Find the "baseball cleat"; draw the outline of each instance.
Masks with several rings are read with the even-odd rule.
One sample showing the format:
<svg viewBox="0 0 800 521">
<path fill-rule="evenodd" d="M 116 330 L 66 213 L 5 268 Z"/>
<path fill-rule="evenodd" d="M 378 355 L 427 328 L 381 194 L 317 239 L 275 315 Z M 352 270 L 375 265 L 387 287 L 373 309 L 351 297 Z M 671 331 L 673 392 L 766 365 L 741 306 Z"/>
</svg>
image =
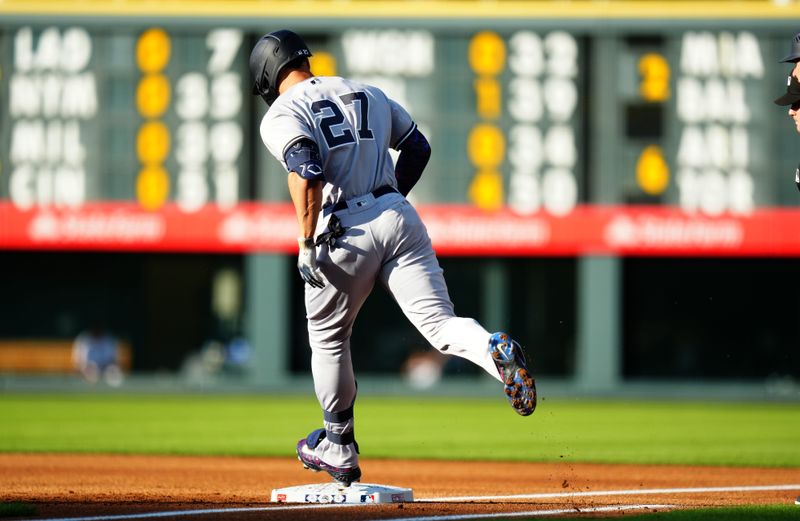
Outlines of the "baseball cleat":
<svg viewBox="0 0 800 521">
<path fill-rule="evenodd" d="M 489 351 L 504 383 L 504 391 L 509 402 L 518 414 L 525 416 L 532 414 L 536 407 L 537 397 L 534 379 L 528 370 L 524 352 L 520 344 L 512 339 L 506 333 L 496 332 L 489 339 Z"/>
<path fill-rule="evenodd" d="M 317 456 L 314 450 L 325 437 L 325 429 L 317 429 L 310 434 L 305 438 L 299 440 L 296 449 L 297 456 L 304 468 L 316 472 L 325 471 L 339 484 L 344 487 L 349 487 L 351 483 L 360 481 L 361 475 L 361 471 L 359 467 L 349 468 L 344 468 L 331 465 L 325 462 Z"/>
</svg>

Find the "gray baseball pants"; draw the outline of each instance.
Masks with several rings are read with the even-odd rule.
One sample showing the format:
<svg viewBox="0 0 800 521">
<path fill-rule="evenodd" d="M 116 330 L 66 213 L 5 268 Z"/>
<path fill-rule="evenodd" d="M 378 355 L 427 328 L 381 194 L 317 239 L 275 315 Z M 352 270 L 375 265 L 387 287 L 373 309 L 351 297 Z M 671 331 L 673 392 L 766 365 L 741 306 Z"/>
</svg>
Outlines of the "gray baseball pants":
<svg viewBox="0 0 800 521">
<path fill-rule="evenodd" d="M 389 290 L 406 316 L 432 346 L 445 353 L 460 356 L 474 363 L 498 380 L 502 381 L 487 349 L 490 333 L 474 320 L 456 316 L 443 276 L 426 229 L 414 207 L 400 193 L 390 193 L 376 199 L 370 194 L 348 202 L 348 208 L 335 213 L 347 231 L 331 250 L 326 244 L 318 248 L 317 263 L 327 282 L 321 289 L 304 286 L 310 346 L 312 350 L 311 366 L 317 398 L 323 410 L 332 413 L 346 410 L 355 402 L 356 388 L 350 353 L 350 338 L 356 316 L 378 280 Z M 358 466 L 358 458 L 353 444 L 340 445 L 324 439 L 315 451 L 327 464 L 348 468 Z M 343 434 L 353 431 L 353 418 L 336 422 L 325 421 L 325 429 L 332 433 Z M 320 219 L 317 234 L 326 230 L 327 219 Z"/>
</svg>

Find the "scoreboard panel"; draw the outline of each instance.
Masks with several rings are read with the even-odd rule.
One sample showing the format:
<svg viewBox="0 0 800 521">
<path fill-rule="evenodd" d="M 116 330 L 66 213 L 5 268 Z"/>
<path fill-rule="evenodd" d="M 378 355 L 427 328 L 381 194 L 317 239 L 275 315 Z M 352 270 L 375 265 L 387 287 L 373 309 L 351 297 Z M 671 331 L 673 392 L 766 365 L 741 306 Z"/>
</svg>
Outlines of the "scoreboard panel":
<svg viewBox="0 0 800 521">
<path fill-rule="evenodd" d="M 595 24 L 562 11 L 563 18 L 460 18 L 457 24 L 412 16 L 369 23 L 357 16 L 329 21 L 296 20 L 313 53 L 312 68 L 317 75 L 342 75 L 377 85 L 408 108 L 431 143 L 435 154 L 411 198 L 426 218 L 438 250 L 445 254 L 500 255 L 579 255 L 583 253 L 722 255 L 800 255 L 800 239 L 792 176 L 797 146 L 783 109 L 771 103 L 783 90 L 788 67 L 778 63 L 793 34 L 779 18 L 723 26 L 699 15 L 659 25 L 618 15 L 610 24 Z M 282 169 L 261 144 L 258 125 L 266 107 L 250 93 L 248 52 L 261 33 L 279 27 L 269 20 L 224 16 L 212 24 L 204 14 L 187 12 L 159 20 L 105 12 L 101 23 L 88 12 L 73 20 L 19 15 L 0 27 L 0 217 L 0 248 L 137 249 L 155 251 L 293 251 L 294 224 Z"/>
<path fill-rule="evenodd" d="M 170 200 L 189 214 L 210 202 L 227 209 L 240 202 L 240 175 L 248 166 L 244 164 L 246 112 L 244 108 L 243 76 L 246 72 L 246 55 L 242 44 L 243 32 L 236 29 L 216 29 L 201 33 L 169 33 L 161 28 L 145 28 L 140 31 L 90 31 L 80 26 L 22 26 L 5 34 L 3 60 L 5 103 L 2 125 L 5 133 L 3 163 L 7 181 L 3 183 L 2 194 L 19 210 L 45 207 L 78 209 L 86 202 L 108 200 L 136 200 L 145 210 L 157 210 Z"/>
</svg>

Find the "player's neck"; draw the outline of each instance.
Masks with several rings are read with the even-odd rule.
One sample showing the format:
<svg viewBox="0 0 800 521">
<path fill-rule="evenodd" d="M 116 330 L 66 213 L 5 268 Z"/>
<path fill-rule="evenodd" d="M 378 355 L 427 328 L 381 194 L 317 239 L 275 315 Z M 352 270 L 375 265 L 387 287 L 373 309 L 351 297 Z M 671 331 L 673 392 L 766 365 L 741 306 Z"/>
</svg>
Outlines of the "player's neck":
<svg viewBox="0 0 800 521">
<path fill-rule="evenodd" d="M 314 76 L 311 72 L 302 70 L 291 70 L 281 82 L 279 88 L 279 93 L 281 94 L 286 91 L 294 85 Z"/>
</svg>

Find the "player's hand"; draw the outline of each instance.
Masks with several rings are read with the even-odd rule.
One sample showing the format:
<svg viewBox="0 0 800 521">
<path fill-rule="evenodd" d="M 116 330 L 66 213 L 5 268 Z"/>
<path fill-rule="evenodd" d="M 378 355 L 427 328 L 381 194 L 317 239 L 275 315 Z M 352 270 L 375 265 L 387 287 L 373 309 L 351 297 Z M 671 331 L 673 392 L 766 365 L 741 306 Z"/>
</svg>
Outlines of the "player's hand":
<svg viewBox="0 0 800 521">
<path fill-rule="evenodd" d="M 796 170 L 795 175 L 795 182 L 798 189 L 799 191 L 800 189 L 800 164 L 799 164 Z"/>
<path fill-rule="evenodd" d="M 301 238 L 298 238 L 299 251 L 297 266 L 301 277 L 306 283 L 313 287 L 318 288 L 324 287 L 324 283 L 316 263 L 316 249 L 313 238 Z"/>
</svg>

